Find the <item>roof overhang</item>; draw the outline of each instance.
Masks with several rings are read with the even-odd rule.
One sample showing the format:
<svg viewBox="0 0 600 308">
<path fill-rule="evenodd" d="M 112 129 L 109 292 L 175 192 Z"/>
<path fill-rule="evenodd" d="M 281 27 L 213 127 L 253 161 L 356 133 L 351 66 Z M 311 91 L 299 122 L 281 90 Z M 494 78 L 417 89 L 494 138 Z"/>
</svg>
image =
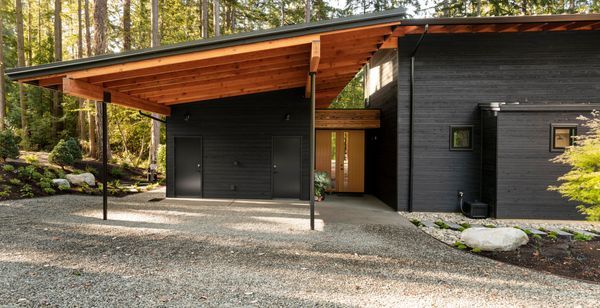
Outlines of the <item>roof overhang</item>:
<svg viewBox="0 0 600 308">
<path fill-rule="evenodd" d="M 326 107 L 340 92 L 377 50 L 397 47 L 397 36 L 423 33 L 425 25 L 429 25 L 429 33 L 465 33 L 598 30 L 600 26 L 600 15 L 566 15 L 480 18 L 404 19 L 404 10 L 393 10 L 380 13 L 285 27 L 269 30 L 233 35 L 181 44 L 82 59 L 8 70 L 7 75 L 13 80 L 61 90 L 69 94 L 101 101 L 104 92 L 110 92 L 113 102 L 124 106 L 168 115 L 172 105 L 240 95 L 307 86 L 308 72 L 317 72 L 316 102 L 318 108 Z"/>
</svg>

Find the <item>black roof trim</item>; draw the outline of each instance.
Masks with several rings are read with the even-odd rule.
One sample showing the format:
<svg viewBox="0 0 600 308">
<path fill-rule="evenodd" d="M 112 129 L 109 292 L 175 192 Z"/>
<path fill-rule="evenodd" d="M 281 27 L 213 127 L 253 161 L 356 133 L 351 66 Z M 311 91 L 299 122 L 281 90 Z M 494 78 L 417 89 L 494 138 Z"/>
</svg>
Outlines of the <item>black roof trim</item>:
<svg viewBox="0 0 600 308">
<path fill-rule="evenodd" d="M 600 110 L 600 103 L 593 103 L 525 103 L 521 104 L 517 103 L 483 103 L 478 106 L 483 110 L 506 112 L 571 112 L 569 111 L 578 112 L 590 112 L 594 110 Z"/>
<path fill-rule="evenodd" d="M 405 9 L 395 9 L 382 12 L 321 21 L 305 24 L 292 25 L 266 30 L 242 33 L 219 37 L 145 49 L 60 62 L 56 62 L 29 67 L 23 67 L 7 69 L 6 74 L 11 80 L 15 80 L 47 75 L 64 73 L 70 71 L 85 69 L 167 56 L 247 44 L 304 35 L 313 34 L 392 22 L 400 22 L 402 26 L 419 25 L 442 25 L 514 23 L 563 22 L 588 21 L 600 21 L 600 14 L 558 15 L 483 17 L 408 19 L 403 19 L 406 15 Z"/>
</svg>

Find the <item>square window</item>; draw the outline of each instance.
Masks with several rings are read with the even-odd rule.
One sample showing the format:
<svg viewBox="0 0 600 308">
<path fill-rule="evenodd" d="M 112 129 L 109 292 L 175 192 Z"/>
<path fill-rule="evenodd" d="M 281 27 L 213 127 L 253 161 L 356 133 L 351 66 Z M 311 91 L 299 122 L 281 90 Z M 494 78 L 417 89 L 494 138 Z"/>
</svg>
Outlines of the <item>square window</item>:
<svg viewBox="0 0 600 308">
<path fill-rule="evenodd" d="M 473 127 L 469 125 L 464 125 L 458 126 L 450 126 L 450 150 L 473 150 L 472 138 L 473 140 Z"/>
<path fill-rule="evenodd" d="M 553 124 L 551 127 L 551 151 L 563 151 L 570 146 L 573 146 L 574 138 L 577 134 L 577 125 L 565 124 Z"/>
</svg>

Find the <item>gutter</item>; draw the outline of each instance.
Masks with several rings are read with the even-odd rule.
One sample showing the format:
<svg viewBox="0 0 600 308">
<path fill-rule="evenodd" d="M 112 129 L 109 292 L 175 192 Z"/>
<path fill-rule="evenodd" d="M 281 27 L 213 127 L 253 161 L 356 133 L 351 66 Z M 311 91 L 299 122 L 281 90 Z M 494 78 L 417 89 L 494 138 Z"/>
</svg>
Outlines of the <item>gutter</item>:
<svg viewBox="0 0 600 308">
<path fill-rule="evenodd" d="M 429 24 L 426 24 L 424 30 L 416 44 L 414 49 L 410 56 L 410 91 L 409 132 L 409 172 L 408 195 L 408 212 L 413 212 L 413 200 L 414 172 L 414 112 L 415 108 L 414 103 L 415 81 L 415 57 L 418 50 L 425 36 L 428 32 L 429 28 Z"/>
</svg>

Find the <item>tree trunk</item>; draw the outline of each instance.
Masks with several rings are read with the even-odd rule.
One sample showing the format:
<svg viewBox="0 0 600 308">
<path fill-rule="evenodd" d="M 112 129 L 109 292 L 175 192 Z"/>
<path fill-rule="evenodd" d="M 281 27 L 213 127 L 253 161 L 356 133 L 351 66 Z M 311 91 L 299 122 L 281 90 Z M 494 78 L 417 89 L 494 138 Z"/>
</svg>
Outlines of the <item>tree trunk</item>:
<svg viewBox="0 0 600 308">
<path fill-rule="evenodd" d="M 150 167 L 155 169 L 157 161 L 158 148 L 160 143 L 160 122 L 151 119 L 150 145 L 149 152 L 149 159 Z M 159 18 L 158 5 L 158 0 L 152 0 L 152 13 L 151 11 L 152 19 L 152 47 L 156 47 L 160 45 L 160 40 L 158 22 Z M 159 117 L 159 115 L 153 113 L 152 116 Z"/>
<path fill-rule="evenodd" d="M 4 66 L 4 55 L 3 48 L 4 50 L 3 33 L 3 18 L 0 18 L 0 131 L 4 130 L 5 126 L 6 103 L 5 96 L 5 87 Z M 0 8 L 4 7 L 3 6 L 3 0 L 0 0 Z"/>
<path fill-rule="evenodd" d="M 305 23 L 310 23 L 311 19 L 311 0 L 305 0 Z"/>
<path fill-rule="evenodd" d="M 77 0 L 77 9 L 78 27 L 77 48 L 78 54 L 78 58 L 83 58 L 83 31 L 82 8 L 82 0 Z M 78 125 L 77 125 L 79 136 L 80 142 L 86 140 L 85 125 L 85 112 L 84 99 L 77 99 L 78 105 Z"/>
<path fill-rule="evenodd" d="M 88 106 L 87 110 L 88 126 L 89 148 L 89 156 L 97 158 L 97 148 L 98 150 L 95 130 L 96 126 L 95 121 L 95 117 L 91 109 L 92 102 L 86 99 L 85 106 Z M 90 30 L 90 15 L 89 0 L 84 1 L 85 26 L 86 48 L 86 54 L 88 57 L 92 56 L 91 31 Z"/>
<path fill-rule="evenodd" d="M 94 10 L 93 20 L 94 24 L 94 55 L 101 55 L 106 53 L 107 47 L 106 29 L 107 19 L 107 0 L 96 0 Z M 96 139 L 99 145 L 103 145 L 102 134 L 102 102 L 96 102 L 96 116 L 95 120 L 96 126 Z M 101 146 L 98 146 L 97 156 L 99 159 L 103 159 Z M 111 156 L 110 146 L 107 149 L 107 160 L 110 160 Z"/>
<path fill-rule="evenodd" d="M 220 4 L 219 0 L 213 0 L 214 7 L 213 9 L 214 29 L 214 35 L 215 37 L 219 37 L 221 35 L 220 26 Z"/>
<path fill-rule="evenodd" d="M 284 26 L 285 24 L 285 0 L 281 0 L 280 11 L 280 26 Z"/>
<path fill-rule="evenodd" d="M 124 0 L 123 17 L 123 49 L 128 52 L 131 48 L 131 0 Z"/>
<path fill-rule="evenodd" d="M 55 0 L 54 17 L 54 61 L 57 62 L 62 61 L 62 21 L 61 14 L 62 8 L 60 0 Z M 58 90 L 53 92 L 53 108 L 52 131 L 52 135 L 56 142 L 58 139 L 59 131 L 61 130 L 62 108 L 62 95 Z"/>
<path fill-rule="evenodd" d="M 25 65 L 24 43 L 23 22 L 22 4 L 21 0 L 15 0 L 16 5 L 15 6 L 16 23 L 17 31 L 17 53 L 18 57 L 17 62 L 17 66 L 21 67 Z M 19 83 L 20 116 L 21 120 L 21 132 L 22 142 L 27 145 L 28 143 L 28 129 L 27 108 L 25 90 L 23 84 Z"/>
<path fill-rule="evenodd" d="M 201 12 L 202 32 L 202 38 L 207 39 L 209 31 L 208 30 L 209 23 L 208 20 L 208 0 L 200 0 L 202 1 Z"/>
</svg>

